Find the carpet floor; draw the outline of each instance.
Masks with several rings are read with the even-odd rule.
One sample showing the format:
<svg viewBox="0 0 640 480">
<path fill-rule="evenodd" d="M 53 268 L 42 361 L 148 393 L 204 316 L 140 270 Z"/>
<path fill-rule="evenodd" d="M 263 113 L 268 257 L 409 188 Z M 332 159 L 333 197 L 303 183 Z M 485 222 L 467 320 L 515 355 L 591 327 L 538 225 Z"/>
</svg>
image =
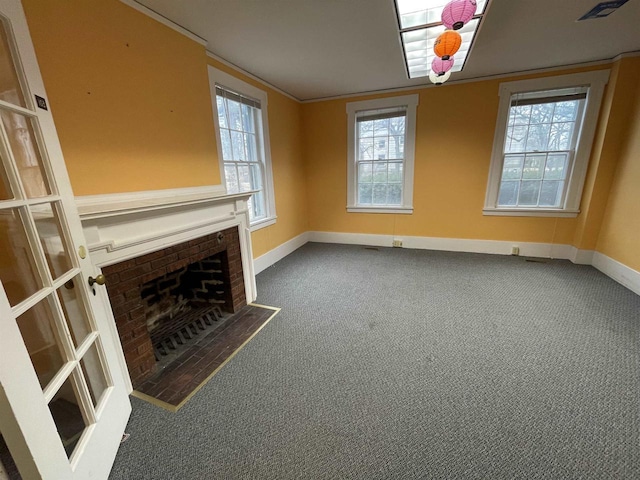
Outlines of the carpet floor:
<svg viewBox="0 0 640 480">
<path fill-rule="evenodd" d="M 128 441 L 121 445 L 110 478 L 114 479 L 640 479 L 640 298 L 590 266 L 574 265 L 567 261 L 528 262 L 519 257 L 486 255 L 309 243 L 257 276 L 258 303 L 282 307 L 281 312 L 179 412 L 171 413 L 134 398 Z"/>
</svg>

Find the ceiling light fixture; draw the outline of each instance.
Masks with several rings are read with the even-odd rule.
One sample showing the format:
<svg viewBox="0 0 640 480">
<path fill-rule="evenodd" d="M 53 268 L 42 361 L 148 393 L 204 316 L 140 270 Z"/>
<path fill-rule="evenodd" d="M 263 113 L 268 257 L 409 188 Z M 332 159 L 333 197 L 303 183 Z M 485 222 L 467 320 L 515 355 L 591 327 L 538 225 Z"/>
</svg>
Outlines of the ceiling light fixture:
<svg viewBox="0 0 640 480">
<path fill-rule="evenodd" d="M 456 3 L 456 13 L 460 7 L 472 0 L 455 0 L 451 2 L 444 0 L 395 0 L 401 41 L 408 75 L 410 79 L 429 76 L 432 63 L 437 56 L 433 50 L 436 39 L 448 28 L 443 20 L 449 21 L 449 17 L 443 18 L 443 10 L 448 3 Z M 475 15 L 455 31 L 461 36 L 461 44 L 457 53 L 455 63 L 449 71 L 455 73 L 463 69 L 481 20 L 486 10 L 489 0 L 476 0 Z M 453 27 L 453 23 L 467 19 L 464 15 L 461 19 L 457 18 L 449 26 Z M 464 14 L 468 15 L 469 8 L 468 4 L 463 10 Z M 453 4 L 449 10 L 454 11 Z"/>
</svg>

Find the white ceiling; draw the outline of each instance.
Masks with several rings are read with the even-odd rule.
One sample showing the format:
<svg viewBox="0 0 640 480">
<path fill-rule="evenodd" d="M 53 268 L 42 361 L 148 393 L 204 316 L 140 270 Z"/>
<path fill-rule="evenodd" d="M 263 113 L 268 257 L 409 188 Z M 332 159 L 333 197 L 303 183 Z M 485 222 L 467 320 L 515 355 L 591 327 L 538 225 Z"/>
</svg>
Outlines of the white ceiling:
<svg viewBox="0 0 640 480">
<path fill-rule="evenodd" d="M 393 0 L 180 0 L 137 0 L 143 5 L 207 40 L 207 50 L 301 100 L 309 100 L 342 95 L 426 84 L 429 80 L 424 78 L 409 80 L 406 73 L 398 31 L 398 24 Z M 626 52 L 640 51 L 640 0 L 630 0 L 617 11 L 606 18 L 575 22 L 601 0 L 491 0 L 463 71 L 453 74 L 450 81 L 608 59 Z"/>
</svg>

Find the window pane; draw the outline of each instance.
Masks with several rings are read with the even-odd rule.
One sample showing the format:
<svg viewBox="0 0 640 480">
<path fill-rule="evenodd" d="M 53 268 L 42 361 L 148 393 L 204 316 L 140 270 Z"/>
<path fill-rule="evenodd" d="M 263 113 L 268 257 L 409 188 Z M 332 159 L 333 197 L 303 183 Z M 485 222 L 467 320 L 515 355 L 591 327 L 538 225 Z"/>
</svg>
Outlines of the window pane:
<svg viewBox="0 0 640 480">
<path fill-rule="evenodd" d="M 512 127 L 508 127 L 506 136 L 505 141 L 505 153 L 512 153 L 521 152 L 525 151 L 526 140 L 527 136 L 528 128 L 527 126 L 514 126 Z"/>
<path fill-rule="evenodd" d="M 390 136 L 389 139 L 389 159 L 404 159 L 404 136 Z"/>
<path fill-rule="evenodd" d="M 248 191 L 252 190 L 250 170 L 248 165 L 237 165 L 238 172 L 238 176 L 240 189 L 241 192 Z"/>
<path fill-rule="evenodd" d="M 82 273 L 57 290 L 58 297 L 62 306 L 64 317 L 72 337 L 73 343 L 76 348 L 81 344 L 92 330 L 87 318 L 78 286 L 83 280 Z"/>
<path fill-rule="evenodd" d="M 388 186 L 388 205 L 401 205 L 402 199 L 402 186 L 399 184 L 392 184 Z"/>
<path fill-rule="evenodd" d="M 517 106 L 511 107 L 509 115 L 509 121 L 508 125 L 528 125 L 530 119 L 531 111 L 531 105 L 525 105 L 521 106 Z"/>
<path fill-rule="evenodd" d="M 545 180 L 551 179 L 555 179 L 560 180 L 565 179 L 567 162 L 568 158 L 568 154 L 549 154 L 546 164 L 544 176 Z"/>
<path fill-rule="evenodd" d="M 243 128 L 245 132 L 255 133 L 255 128 L 254 115 L 255 109 L 247 105 L 242 104 L 241 109 L 242 107 L 242 116 Z"/>
<path fill-rule="evenodd" d="M 54 210 L 54 204 L 43 204 L 31 207 L 31 212 L 33 216 L 40 241 L 53 279 L 57 279 L 73 267 L 63 235 L 58 212 Z"/>
<path fill-rule="evenodd" d="M 240 191 L 239 183 L 238 178 L 236 167 L 235 165 L 225 165 L 225 176 L 227 191 L 230 194 L 235 193 L 239 193 Z"/>
<path fill-rule="evenodd" d="M 518 196 L 520 181 L 503 181 L 500 186 L 500 190 L 499 194 L 498 205 L 503 206 L 517 206 L 517 200 Z"/>
<path fill-rule="evenodd" d="M 264 195 L 262 191 L 254 193 L 251 198 L 252 202 L 250 212 L 252 212 L 252 219 L 257 219 L 262 218 L 266 216 L 266 211 L 265 204 Z"/>
<path fill-rule="evenodd" d="M 552 124 L 550 133 L 548 150 L 568 150 L 571 148 L 571 144 L 574 122 L 565 122 L 563 123 L 558 123 Z"/>
<path fill-rule="evenodd" d="M 374 183 L 387 183 L 387 162 L 374 162 L 373 167 L 373 179 Z"/>
<path fill-rule="evenodd" d="M 378 119 L 373 121 L 374 125 L 374 135 L 377 136 L 383 136 L 388 135 L 389 121 L 388 117 L 384 119 Z"/>
<path fill-rule="evenodd" d="M 72 381 L 73 376 L 70 376 L 53 398 L 49 405 L 50 410 L 66 452 L 69 458 L 71 456 L 86 426 L 87 426 L 80 409 L 80 402 L 77 397 L 76 390 L 76 385 Z"/>
<path fill-rule="evenodd" d="M 358 184 L 358 204 L 364 205 L 368 205 L 372 204 L 372 194 L 373 186 L 369 183 L 364 184 Z"/>
<path fill-rule="evenodd" d="M 387 184 L 373 184 L 373 205 L 385 205 L 387 202 Z"/>
<path fill-rule="evenodd" d="M 13 56 L 11 51 L 10 44 L 6 29 L 4 23 L 0 22 L 0 66 L 3 73 L 0 85 L 0 91 L 3 92 L 0 96 L 5 101 L 24 107 L 26 106 L 22 90 L 13 61 Z"/>
<path fill-rule="evenodd" d="M 233 159 L 238 161 L 242 161 L 246 159 L 245 154 L 244 138 L 242 132 L 231 131 L 231 141 L 233 153 Z"/>
<path fill-rule="evenodd" d="M 374 137 L 374 159 L 379 160 L 384 160 L 388 158 L 388 137 Z"/>
<path fill-rule="evenodd" d="M 7 200 L 15 198 L 12 192 L 8 178 L 5 170 L 2 164 L 0 162 L 0 200 Z"/>
<path fill-rule="evenodd" d="M 388 168 L 388 183 L 401 183 L 403 179 L 403 164 L 399 162 L 389 163 Z"/>
<path fill-rule="evenodd" d="M 258 190 L 262 188 L 262 172 L 260 164 L 250 164 L 251 179 L 252 189 L 254 190 Z"/>
<path fill-rule="evenodd" d="M 519 206 L 535 206 L 538 202 L 538 198 L 540 190 L 541 182 L 539 181 L 523 181 L 521 183 L 518 202 Z"/>
<path fill-rule="evenodd" d="M 525 179 L 541 179 L 543 175 L 545 163 L 546 155 L 544 154 L 535 154 L 531 155 L 527 155 L 525 159 L 522 178 Z"/>
<path fill-rule="evenodd" d="M 530 125 L 527 138 L 526 147 L 526 151 L 542 151 L 547 150 L 548 141 L 550 129 L 550 124 L 542 124 L 538 125 Z"/>
<path fill-rule="evenodd" d="M 4 253 L 0 257 L 0 276 L 9 301 L 12 306 L 16 305 L 39 290 L 42 285 L 33 260 L 33 256 L 25 229 L 18 209 L 0 210 L 0 247 Z"/>
<path fill-rule="evenodd" d="M 359 138 L 369 137 L 373 137 L 374 131 L 374 125 L 373 121 L 360 121 L 362 122 L 357 122 L 358 128 L 358 134 Z"/>
<path fill-rule="evenodd" d="M 389 119 L 389 135 L 397 135 L 404 136 L 405 132 L 405 116 L 398 117 L 394 117 Z"/>
<path fill-rule="evenodd" d="M 41 387 L 44 389 L 62 367 L 65 362 L 55 333 L 55 320 L 50 306 L 47 300 L 43 300 L 17 318 L 17 323 Z"/>
<path fill-rule="evenodd" d="M 242 117 L 240 103 L 233 101 L 227 99 L 227 110 L 229 118 L 228 117 L 230 129 L 241 131 L 242 129 Z"/>
<path fill-rule="evenodd" d="M 531 124 L 538 124 L 549 123 L 552 121 L 554 109 L 554 103 L 543 103 L 541 104 L 536 104 L 531 106 Z"/>
<path fill-rule="evenodd" d="M 359 163 L 358 166 L 358 183 L 371 183 L 373 179 L 372 171 L 373 173 L 373 167 L 371 163 Z"/>
<path fill-rule="evenodd" d="M 503 180 L 515 179 L 519 180 L 522 176 L 522 171 L 524 159 L 524 156 L 520 155 L 509 155 L 505 157 L 503 168 L 502 177 Z"/>
<path fill-rule="evenodd" d="M 556 103 L 556 106 L 553 118 L 553 122 L 557 122 L 572 121 L 576 119 L 577 108 L 580 101 L 566 101 Z"/>
<path fill-rule="evenodd" d="M 94 343 L 85 354 L 80 362 L 82 371 L 84 375 L 94 407 L 96 408 L 104 391 L 108 388 L 109 383 L 106 377 L 104 366 L 99 356 L 96 343 Z"/>
<path fill-rule="evenodd" d="M 231 146 L 231 141 L 230 134 L 229 130 L 221 129 L 220 131 L 221 143 L 222 147 L 223 159 L 225 161 L 233 160 L 233 154 Z"/>
<path fill-rule="evenodd" d="M 256 138 L 255 134 L 250 133 L 244 133 L 244 142 L 246 147 L 247 161 L 257 162 L 258 160 Z"/>
<path fill-rule="evenodd" d="M 43 162 L 32 125 L 31 120 L 23 115 L 2 110 L 0 114 L 8 136 L 11 149 L 17 165 L 24 188 L 29 198 L 42 197 L 52 193 L 51 189 L 47 181 Z"/>
<path fill-rule="evenodd" d="M 363 138 L 365 139 L 360 139 L 359 143 L 358 158 L 360 160 L 371 160 L 374 158 L 373 155 L 373 142 L 374 142 L 373 138 Z"/>
<path fill-rule="evenodd" d="M 563 181 L 543 181 L 541 190 L 540 195 L 539 206 L 546 206 L 559 207 L 560 205 Z"/>
<path fill-rule="evenodd" d="M 218 115 L 219 126 L 222 128 L 228 128 L 226 113 L 226 108 L 224 98 L 217 95 L 216 100 Z"/>
</svg>

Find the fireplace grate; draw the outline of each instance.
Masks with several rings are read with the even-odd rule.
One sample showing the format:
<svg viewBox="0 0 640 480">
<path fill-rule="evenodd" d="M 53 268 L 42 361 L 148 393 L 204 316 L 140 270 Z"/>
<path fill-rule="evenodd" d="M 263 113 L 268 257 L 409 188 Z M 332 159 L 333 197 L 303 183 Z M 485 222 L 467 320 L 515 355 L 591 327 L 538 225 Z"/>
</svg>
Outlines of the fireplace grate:
<svg viewBox="0 0 640 480">
<path fill-rule="evenodd" d="M 180 327 L 170 332 L 164 332 L 163 336 L 158 336 L 156 332 L 152 336 L 155 358 L 160 367 L 169 363 L 197 341 L 219 327 L 227 317 L 217 305 L 213 305 L 198 309 L 192 311 L 182 317 L 179 322 Z"/>
</svg>

